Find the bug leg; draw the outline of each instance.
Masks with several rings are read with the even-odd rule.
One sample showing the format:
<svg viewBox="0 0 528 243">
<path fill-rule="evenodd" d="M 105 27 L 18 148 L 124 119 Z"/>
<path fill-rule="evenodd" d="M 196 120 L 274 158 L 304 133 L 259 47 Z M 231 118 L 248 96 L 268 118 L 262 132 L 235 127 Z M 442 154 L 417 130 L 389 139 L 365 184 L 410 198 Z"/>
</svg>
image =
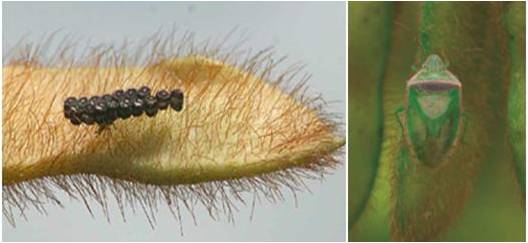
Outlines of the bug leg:
<svg viewBox="0 0 528 243">
<path fill-rule="evenodd" d="M 400 126 L 401 132 L 401 136 L 403 137 L 404 126 L 403 122 L 404 124 L 403 118 L 403 114 L 402 114 L 405 110 L 403 106 L 398 107 L 394 113 L 396 120 Z"/>
</svg>

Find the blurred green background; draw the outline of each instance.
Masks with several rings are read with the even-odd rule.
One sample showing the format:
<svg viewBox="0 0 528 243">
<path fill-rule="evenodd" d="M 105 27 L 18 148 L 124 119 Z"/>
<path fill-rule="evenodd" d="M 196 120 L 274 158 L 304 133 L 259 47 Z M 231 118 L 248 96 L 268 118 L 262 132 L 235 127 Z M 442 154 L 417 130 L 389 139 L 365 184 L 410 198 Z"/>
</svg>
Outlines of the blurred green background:
<svg viewBox="0 0 528 243">
<path fill-rule="evenodd" d="M 438 192 L 437 205 L 441 205 L 441 210 L 448 212 L 445 220 L 419 222 L 424 225 L 432 225 L 442 230 L 440 234 L 430 234 L 420 240 L 443 241 L 525 241 L 525 2 L 348 2 L 349 30 L 348 140 L 349 160 L 349 241 L 383 241 L 412 239 L 399 236 L 393 232 L 395 226 L 391 222 L 391 206 L 398 197 L 393 169 L 401 137 L 394 113 L 403 104 L 405 84 L 429 54 L 437 54 L 450 64 L 448 68 L 463 84 L 463 105 L 468 122 L 464 134 L 465 143 L 456 148 L 460 158 L 449 166 L 466 170 L 462 173 L 444 173 L 437 184 L 427 185 L 433 193 Z M 449 198 L 451 189 L 454 195 L 468 195 L 460 198 Z"/>
</svg>

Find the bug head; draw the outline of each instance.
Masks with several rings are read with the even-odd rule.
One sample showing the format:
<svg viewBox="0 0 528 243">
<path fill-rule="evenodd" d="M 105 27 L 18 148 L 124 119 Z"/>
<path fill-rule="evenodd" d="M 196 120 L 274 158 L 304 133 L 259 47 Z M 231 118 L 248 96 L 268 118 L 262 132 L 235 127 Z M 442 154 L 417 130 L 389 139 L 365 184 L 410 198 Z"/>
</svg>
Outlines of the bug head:
<svg viewBox="0 0 528 243">
<path fill-rule="evenodd" d="M 435 54 L 431 54 L 426 60 L 422 66 L 423 69 L 430 71 L 439 71 L 446 70 L 448 66 L 449 65 L 445 64 L 439 56 Z"/>
</svg>

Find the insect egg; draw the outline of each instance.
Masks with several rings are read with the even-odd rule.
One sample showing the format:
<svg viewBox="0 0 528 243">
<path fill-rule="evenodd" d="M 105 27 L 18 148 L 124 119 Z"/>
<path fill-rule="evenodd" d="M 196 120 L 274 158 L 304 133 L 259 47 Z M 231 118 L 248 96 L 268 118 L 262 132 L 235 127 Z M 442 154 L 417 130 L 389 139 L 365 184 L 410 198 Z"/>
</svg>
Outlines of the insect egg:
<svg viewBox="0 0 528 243">
<path fill-rule="evenodd" d="M 133 116 L 140 116 L 143 112 L 143 107 L 144 103 L 142 99 L 138 97 L 133 97 L 132 100 L 132 112 Z"/>
<path fill-rule="evenodd" d="M 98 98 L 96 102 L 96 107 L 95 105 L 96 111 L 95 118 L 97 123 L 100 124 L 107 124 L 108 122 L 108 120 L 106 114 L 105 114 L 107 110 L 108 110 L 106 105 L 102 98 Z"/>
<path fill-rule="evenodd" d="M 87 105 L 86 106 L 86 112 L 91 114 L 96 112 L 100 112 L 103 108 L 101 106 L 100 101 L 100 97 L 98 96 L 94 96 L 90 98 Z"/>
<path fill-rule="evenodd" d="M 131 102 L 129 98 L 127 97 L 123 97 L 122 100 L 120 100 L 119 104 L 118 115 L 120 118 L 125 119 L 131 116 Z"/>
<path fill-rule="evenodd" d="M 66 118 L 70 119 L 74 114 L 76 110 L 76 105 L 77 101 L 74 97 L 70 97 L 66 99 L 64 103 L 64 113 Z"/>
<path fill-rule="evenodd" d="M 169 103 L 170 103 L 171 108 L 175 110 L 176 111 L 181 111 L 183 107 L 183 94 L 180 90 L 176 89 L 171 92 L 170 99 Z"/>
<path fill-rule="evenodd" d="M 85 123 L 88 124 L 93 124 L 93 119 L 88 113 L 90 110 L 91 112 L 93 107 L 90 104 L 88 98 L 84 97 L 82 97 L 79 99 L 78 106 L 79 104 L 79 109 L 76 113 L 76 116 L 80 118 L 80 121 Z"/>
<path fill-rule="evenodd" d="M 163 110 L 167 108 L 169 104 L 168 102 L 170 98 L 170 94 L 166 91 L 164 90 L 160 90 L 156 95 L 158 107 L 159 109 Z"/>
<path fill-rule="evenodd" d="M 112 96 L 107 94 L 103 96 L 103 100 L 104 100 L 108 108 L 107 115 L 108 119 L 113 121 L 114 119 L 115 121 L 118 117 L 117 113 L 117 109 L 119 106 L 117 99 Z"/>
<path fill-rule="evenodd" d="M 77 99 L 73 97 L 70 97 L 66 99 L 64 103 L 64 109 L 67 110 L 74 108 L 75 103 L 76 105 Z"/>
<path fill-rule="evenodd" d="M 70 97 L 65 100 L 64 105 L 64 113 L 66 118 L 69 119 L 72 124 L 77 125 L 81 124 L 81 120 L 79 117 L 79 110 L 80 110 L 77 99 L 73 97 Z"/>
<path fill-rule="evenodd" d="M 137 95 L 138 93 L 138 97 L 143 98 L 145 98 L 150 95 L 150 88 L 149 88 L 145 86 L 144 86 L 139 89 Z"/>
<path fill-rule="evenodd" d="M 64 102 L 64 115 L 73 125 L 79 125 L 82 123 L 89 125 L 96 123 L 103 128 L 108 125 L 112 124 L 117 118 L 126 119 L 132 116 L 136 117 L 140 116 L 144 113 L 149 117 L 155 116 L 159 109 L 166 109 L 169 105 L 176 111 L 181 111 L 183 106 L 183 94 L 178 88 L 170 92 L 163 90 L 158 91 L 155 96 L 150 95 L 151 89 L 145 85 L 138 89 L 132 88 L 125 90 L 120 89 L 115 91 L 111 94 L 105 94 L 101 96 L 96 95 L 91 97 L 82 97 L 78 99 L 71 97 L 67 98 Z"/>
<path fill-rule="evenodd" d="M 155 97 L 148 95 L 145 99 L 145 112 L 147 116 L 152 117 L 156 115 L 158 110 L 157 109 L 156 103 L 157 101 Z"/>
<path fill-rule="evenodd" d="M 79 104 L 80 108 L 79 112 L 83 112 L 82 111 L 86 106 L 88 103 L 88 98 L 86 97 L 81 97 L 78 101 L 78 106 Z"/>
<path fill-rule="evenodd" d="M 132 88 L 130 90 L 129 88 L 126 92 L 126 95 L 129 97 L 136 97 L 138 93 L 136 89 Z"/>
<path fill-rule="evenodd" d="M 123 90 L 119 89 L 120 90 L 116 90 L 114 93 L 114 96 L 119 99 L 124 97 L 125 96 L 125 92 Z"/>
</svg>

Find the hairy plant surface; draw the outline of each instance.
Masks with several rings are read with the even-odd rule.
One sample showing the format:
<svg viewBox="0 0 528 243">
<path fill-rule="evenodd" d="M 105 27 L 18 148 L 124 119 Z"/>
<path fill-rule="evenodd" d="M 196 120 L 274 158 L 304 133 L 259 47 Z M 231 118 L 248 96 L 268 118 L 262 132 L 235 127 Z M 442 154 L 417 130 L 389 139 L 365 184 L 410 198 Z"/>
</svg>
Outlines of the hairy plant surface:
<svg viewBox="0 0 528 243">
<path fill-rule="evenodd" d="M 186 208 L 191 214 L 197 205 L 205 207 L 214 219 L 223 213 L 232 221 L 235 201 L 245 203 L 246 194 L 253 194 L 253 200 L 261 197 L 273 202 L 282 199 L 285 188 L 294 193 L 305 189 L 303 179 L 320 178 L 339 164 L 336 152 L 346 142 L 339 135 L 339 125 L 333 119 L 334 115 L 325 113 L 325 103 L 319 98 L 307 97 L 304 83 L 309 76 L 302 74 L 302 66 L 294 66 L 284 69 L 279 68 L 285 58 L 275 58 L 272 49 L 254 53 L 235 48 L 226 50 L 222 42 L 195 44 L 192 35 L 186 34 L 181 40 L 172 35 L 158 35 L 138 46 L 99 46 L 88 48 L 84 55 L 74 58 L 78 51 L 72 43 L 62 42 L 57 50 L 49 50 L 54 38 L 40 45 L 21 43 L 4 58 L 3 87 L 3 188 L 4 216 L 14 226 L 14 214 L 23 214 L 29 207 L 44 212 L 47 203 L 63 205 L 54 192 L 57 188 L 75 199 L 83 201 L 91 214 L 90 200 L 97 201 L 108 215 L 108 200 L 115 199 L 124 219 L 127 207 L 142 209 L 151 225 L 155 224 L 156 211 L 159 204 L 167 204 L 176 218 L 181 218 L 181 209 Z M 63 103 L 66 98 L 99 95 L 146 84 L 154 90 L 180 88 L 185 95 L 183 112 L 163 112 L 152 118 L 142 116 L 125 120 L 118 120 L 99 134 L 96 126 L 73 126 L 63 115 Z"/>
</svg>

